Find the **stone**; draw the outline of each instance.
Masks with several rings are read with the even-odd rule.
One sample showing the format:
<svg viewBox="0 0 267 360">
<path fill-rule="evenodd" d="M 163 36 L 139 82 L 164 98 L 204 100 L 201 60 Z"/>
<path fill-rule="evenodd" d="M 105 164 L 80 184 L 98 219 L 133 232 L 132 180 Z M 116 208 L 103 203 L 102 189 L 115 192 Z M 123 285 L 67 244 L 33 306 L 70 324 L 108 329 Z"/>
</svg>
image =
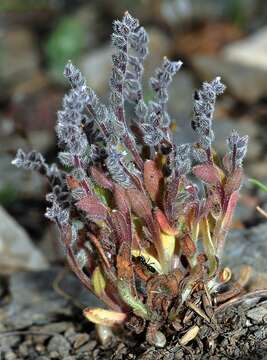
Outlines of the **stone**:
<svg viewBox="0 0 267 360">
<path fill-rule="evenodd" d="M 171 45 L 169 37 L 161 30 L 155 27 L 145 27 L 149 37 L 149 41 L 148 45 L 149 49 L 149 53 L 145 60 L 144 69 L 144 79 L 143 83 L 145 88 L 147 87 L 149 78 L 154 75 L 155 71 L 157 67 L 161 66 L 164 56 L 168 56 L 171 50 Z"/>
<path fill-rule="evenodd" d="M 254 272 L 254 274 L 252 274 L 252 278 L 249 284 L 248 283 L 249 289 L 250 292 L 255 291 L 267 288 L 267 273 L 261 272 Z"/>
<path fill-rule="evenodd" d="M 29 237 L 25 231 L 4 209 L 5 208 L 0 207 L 0 272 L 10 272 L 18 270 L 35 270 L 46 269 L 48 265 L 47 261 L 39 251 L 34 245 Z"/>
<path fill-rule="evenodd" d="M 266 239 L 267 227 L 267 222 L 255 226 L 248 229 L 234 229 L 230 231 L 227 237 L 223 257 L 223 261 L 224 265 L 238 271 L 242 265 L 250 265 L 257 272 L 267 272 L 267 264 L 266 260 L 267 256 L 267 243 Z"/>
<path fill-rule="evenodd" d="M 87 353 L 87 352 L 89 353 L 93 351 L 97 346 L 97 344 L 98 344 L 96 340 L 92 340 L 90 341 L 78 349 L 78 352 L 81 353 Z"/>
<path fill-rule="evenodd" d="M 71 323 L 62 321 L 64 322 L 58 322 L 52 323 L 42 326 L 35 326 L 31 327 L 31 331 L 36 332 L 41 331 L 39 332 L 48 333 L 64 333 L 71 325 Z"/>
<path fill-rule="evenodd" d="M 103 305 L 94 295 L 84 288 L 80 281 L 72 273 L 65 273 L 59 282 L 57 282 L 62 273 L 63 269 L 59 267 L 53 267 L 48 270 L 29 272 L 23 272 L 12 274 L 10 278 L 9 287 L 11 302 L 7 305 L 0 314 L 3 324 L 9 327 L 19 329 L 29 327 L 33 330 L 40 331 L 38 338 L 38 343 L 43 343 L 49 336 L 41 334 L 45 330 L 47 334 L 66 332 L 71 326 L 67 321 L 55 322 L 55 319 L 70 316 L 73 312 L 73 304 L 85 307 L 98 307 Z M 57 292 L 57 286 L 61 291 Z M 62 296 L 63 292 L 67 296 Z"/>
<path fill-rule="evenodd" d="M 266 96 L 267 90 L 267 66 L 266 62 L 267 52 L 267 27 L 264 27 L 257 32 L 246 38 L 232 43 L 228 45 L 218 54 L 214 56 L 198 55 L 194 56 L 192 60 L 192 64 L 201 77 L 206 80 L 214 77 L 220 75 L 223 79 L 232 94 L 241 100 L 249 103 L 253 103 Z"/>
<path fill-rule="evenodd" d="M 38 68 L 38 64 L 39 60 L 34 38 L 31 32 L 24 28 L 17 28 L 10 30 L 0 30 L 0 50 L 1 54 L 0 65 L 1 66 L 0 83 L 5 85 L 8 87 L 1 87 L 1 93 L 6 90 L 7 91 L 9 86 L 19 83 L 32 76 L 32 75 Z"/>
<path fill-rule="evenodd" d="M 231 12 L 231 3 L 224 0 L 219 0 L 215 1 L 211 0 L 200 1 L 196 0 L 171 0 L 167 1 L 163 1 L 160 3 L 161 9 L 161 13 L 163 18 L 169 25 L 173 26 L 177 26 L 177 24 L 185 23 L 189 21 L 209 21 L 215 18 L 219 18 L 223 15 L 229 16 L 229 9 Z M 236 3 L 236 10 L 234 4 L 233 7 L 236 12 L 239 11 L 237 16 L 246 18 L 254 13 L 255 9 L 257 5 L 255 1 L 251 0 L 244 0 L 240 3 Z"/>
<path fill-rule="evenodd" d="M 181 127 L 186 128 L 186 127 L 190 128 L 190 122 L 187 120 L 191 117 L 192 111 L 192 98 L 195 86 L 194 85 L 193 75 L 182 67 L 178 73 L 175 76 L 169 88 L 169 95 L 168 110 L 172 118 L 174 118 Z"/>
<path fill-rule="evenodd" d="M 87 80 L 88 85 L 99 95 L 106 96 L 109 88 L 109 80 L 111 75 L 112 63 L 111 57 L 115 50 L 108 44 L 106 44 L 101 47 L 89 52 L 82 57 L 78 65 L 81 71 Z M 167 35 L 155 28 L 148 28 L 147 30 L 149 37 L 149 54 L 145 61 L 144 82 L 144 92 L 151 92 L 148 83 L 149 78 L 153 75 L 156 68 L 161 65 L 164 56 L 167 56 L 170 51 L 170 41 Z"/>
<path fill-rule="evenodd" d="M 251 68 L 257 68 L 261 70 L 267 71 L 267 67 L 266 60 L 267 52 L 266 48 L 267 44 L 267 26 L 260 29 L 256 32 L 249 36 L 243 39 L 233 43 L 226 46 L 223 52 L 225 58 L 229 60 L 237 63 L 241 65 L 243 64 L 246 66 L 251 66 Z"/>
<path fill-rule="evenodd" d="M 38 245 L 42 252 L 49 261 L 52 262 L 63 260 L 65 259 L 65 255 L 63 247 L 60 242 L 59 240 L 60 236 L 59 231 L 56 224 L 52 223 L 50 223 L 47 228 L 46 228 L 42 237 L 41 240 Z"/>
<path fill-rule="evenodd" d="M 88 334 L 86 333 L 79 333 L 77 334 L 76 334 L 73 340 L 74 340 L 73 345 L 74 349 L 78 349 L 79 348 L 86 343 L 89 339 L 90 338 Z"/>
<path fill-rule="evenodd" d="M 12 351 L 8 351 L 5 355 L 5 360 L 20 360 L 16 357 L 18 356 Z"/>
<path fill-rule="evenodd" d="M 264 159 L 259 160 L 254 162 L 252 162 L 249 164 L 248 165 L 246 171 L 250 176 L 259 180 L 260 180 L 265 183 L 267 182 L 267 172 L 266 170 L 267 156 L 265 156 Z"/>
<path fill-rule="evenodd" d="M 227 146 L 226 141 L 233 129 L 237 130 L 241 136 L 248 135 L 249 139 L 248 152 L 247 152 L 245 161 L 248 162 L 253 161 L 261 156 L 263 149 L 263 145 L 259 139 L 262 130 L 256 123 L 248 120 L 241 121 L 237 121 L 233 119 L 229 118 L 224 118 L 216 119 L 216 113 L 215 113 L 213 125 L 215 136 L 215 140 L 214 145 L 219 155 L 224 155 L 227 150 Z"/>
<path fill-rule="evenodd" d="M 263 304 L 262 306 L 258 306 L 251 309 L 246 313 L 246 316 L 250 319 L 258 323 L 260 322 L 264 322 L 267 317 L 267 306 Z"/>
<path fill-rule="evenodd" d="M 103 96 L 103 95 L 107 94 L 108 88 L 108 84 L 111 73 L 112 66 L 111 57 L 113 51 L 110 45 L 105 45 L 95 50 L 90 52 L 82 57 L 80 61 L 79 66 L 81 71 L 85 77 L 89 86 L 98 94 Z"/>
<path fill-rule="evenodd" d="M 19 343 L 21 337 L 13 335 L 15 336 L 1 336 L 0 339 L 0 354 L 1 352 L 2 351 L 7 351 L 11 349 Z"/>
<path fill-rule="evenodd" d="M 72 314 L 71 306 L 68 301 L 55 291 L 53 287 L 53 284 L 60 271 L 59 267 L 51 270 L 28 272 L 21 272 L 13 274 L 10 278 L 9 291 L 11 295 L 11 301 L 5 308 L 3 323 L 12 328 L 20 329 L 34 325 L 47 324 L 52 321 L 56 315 L 66 316 Z"/>
<path fill-rule="evenodd" d="M 52 337 L 48 344 L 47 348 L 50 353 L 54 352 L 58 352 L 60 355 L 65 357 L 65 356 L 69 355 L 69 352 L 71 348 L 70 343 L 61 335 L 56 335 Z"/>
<path fill-rule="evenodd" d="M 44 195 L 45 187 L 45 181 L 42 176 L 35 172 L 30 172 L 23 169 L 19 169 L 10 163 L 15 157 L 7 153 L 2 153 L 0 159 L 0 171 L 1 175 L 0 180 L 0 202 L 6 206 L 14 204 L 17 198 L 21 196 L 31 198 L 39 198 Z"/>
</svg>

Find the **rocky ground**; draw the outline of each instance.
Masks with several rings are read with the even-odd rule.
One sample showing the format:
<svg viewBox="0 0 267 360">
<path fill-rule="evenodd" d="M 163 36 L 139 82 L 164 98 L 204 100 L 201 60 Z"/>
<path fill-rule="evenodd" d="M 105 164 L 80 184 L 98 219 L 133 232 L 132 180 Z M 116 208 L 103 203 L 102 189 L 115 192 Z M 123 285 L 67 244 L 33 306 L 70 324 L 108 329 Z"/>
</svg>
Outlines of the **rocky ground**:
<svg viewBox="0 0 267 360">
<path fill-rule="evenodd" d="M 11 9 L 0 8 L 0 66 L 0 234 L 0 356 L 7 360 L 18 359 L 104 359 L 105 346 L 99 347 L 94 329 L 81 317 L 81 309 L 96 303 L 96 299 L 82 288 L 78 282 L 64 267 L 64 257 L 57 238 L 57 230 L 44 217 L 46 184 L 38 175 L 22 172 L 9 164 L 19 146 L 26 150 L 34 148 L 44 153 L 49 160 L 55 161 L 56 145 L 54 130 L 56 117 L 66 85 L 63 80 L 62 69 L 66 60 L 71 59 L 80 66 L 90 85 L 106 99 L 111 65 L 110 58 L 111 50 L 109 43 L 112 19 L 120 16 L 127 8 L 145 24 L 150 36 L 150 58 L 146 63 L 145 82 L 165 55 L 183 60 L 184 65 L 171 87 L 169 109 L 177 126 L 175 137 L 177 143 L 193 139 L 190 124 L 193 91 L 204 80 L 209 80 L 216 75 L 220 75 L 227 86 L 227 92 L 218 103 L 215 119 L 216 144 L 220 154 L 225 151 L 225 139 L 233 128 L 250 137 L 248 156 L 245 165 L 247 177 L 235 218 L 234 227 L 229 235 L 225 251 L 225 265 L 230 267 L 237 276 L 241 266 L 247 263 L 253 270 L 247 290 L 267 289 L 267 219 L 256 210 L 257 205 L 267 212 L 267 194 L 256 188 L 248 179 L 253 177 L 267 183 L 267 82 L 266 49 L 267 29 L 266 18 L 267 8 L 264 1 L 244 0 L 244 6 L 237 9 L 227 8 L 225 1 L 205 1 L 185 0 L 157 1 L 157 5 L 151 0 L 144 3 L 115 1 L 112 10 L 108 1 L 87 2 L 79 1 L 55 1 L 36 9 L 27 8 L 27 0 L 23 11 L 16 10 L 19 2 L 10 0 Z M 143 349 L 139 359 L 153 359 L 157 356 L 166 359 L 190 358 L 191 350 L 176 347 L 176 353 L 168 351 L 155 354 L 155 349 Z M 265 320 L 241 319 L 252 322 L 244 334 L 236 334 L 237 342 L 243 336 L 248 336 L 252 343 L 261 331 L 262 343 L 266 342 Z M 107 344 L 112 351 L 114 359 L 136 358 L 130 344 Z M 220 339 L 220 352 L 227 348 L 230 353 L 224 352 L 225 359 L 239 358 L 237 354 L 230 354 L 231 346 Z M 263 297 L 257 300 L 262 313 L 266 312 L 266 301 Z M 146 85 L 145 96 L 149 98 L 149 89 Z M 234 332 L 233 327 L 225 338 Z"/>
</svg>

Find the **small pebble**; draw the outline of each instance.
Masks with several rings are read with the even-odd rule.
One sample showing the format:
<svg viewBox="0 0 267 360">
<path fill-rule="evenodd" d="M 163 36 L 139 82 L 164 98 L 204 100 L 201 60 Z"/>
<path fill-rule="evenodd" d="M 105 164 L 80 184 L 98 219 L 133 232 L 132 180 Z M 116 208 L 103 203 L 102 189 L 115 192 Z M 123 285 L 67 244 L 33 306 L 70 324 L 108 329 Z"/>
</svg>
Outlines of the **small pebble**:
<svg viewBox="0 0 267 360">
<path fill-rule="evenodd" d="M 79 348 L 86 343 L 89 339 L 90 338 L 88 334 L 86 333 L 79 333 L 81 334 L 77 334 L 75 337 L 73 347 L 74 345 L 74 349 L 78 349 Z"/>
<path fill-rule="evenodd" d="M 35 347 L 36 351 L 40 353 L 44 353 L 45 351 L 45 346 L 41 344 L 37 344 Z"/>
<path fill-rule="evenodd" d="M 18 336 L 4 336 L 0 338 L 0 349 L 3 351 L 7 351 L 11 349 L 13 347 L 20 342 L 20 337 Z"/>
<path fill-rule="evenodd" d="M 18 360 L 18 359 L 17 355 L 13 352 L 10 351 L 6 353 L 5 356 L 5 360 Z"/>
<path fill-rule="evenodd" d="M 58 359 L 59 357 L 59 353 L 57 351 L 53 351 L 49 353 L 49 358 L 52 359 Z"/>
<path fill-rule="evenodd" d="M 61 356 L 65 356 L 65 357 L 70 354 L 69 353 L 71 347 L 69 342 L 61 335 L 56 335 L 52 337 L 48 344 L 48 351 L 51 352 L 55 351 L 59 353 Z"/>
<path fill-rule="evenodd" d="M 21 356 L 25 356 L 25 358 L 28 354 L 28 347 L 26 343 L 25 342 L 21 344 L 20 343 L 19 350 L 18 348 L 19 353 Z"/>
<path fill-rule="evenodd" d="M 92 340 L 90 341 L 81 347 L 80 347 L 78 351 L 79 353 L 86 352 L 90 352 L 97 346 L 97 342 L 98 341 Z"/>
</svg>

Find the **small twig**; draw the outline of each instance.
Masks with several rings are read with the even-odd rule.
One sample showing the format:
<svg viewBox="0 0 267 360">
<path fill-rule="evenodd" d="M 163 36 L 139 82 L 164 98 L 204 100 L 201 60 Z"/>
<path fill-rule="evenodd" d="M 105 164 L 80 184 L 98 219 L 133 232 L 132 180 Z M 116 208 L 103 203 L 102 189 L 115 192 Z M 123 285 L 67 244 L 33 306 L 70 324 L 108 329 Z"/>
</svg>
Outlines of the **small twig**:
<svg viewBox="0 0 267 360">
<path fill-rule="evenodd" d="M 39 336 L 52 336 L 59 335 L 58 333 L 48 332 L 30 331 L 10 331 L 6 332 L 0 332 L 0 338 L 12 336 L 22 336 L 26 335 Z"/>
<path fill-rule="evenodd" d="M 210 322 L 210 320 L 206 314 L 201 310 L 203 309 L 201 309 L 193 303 L 189 301 L 188 302 L 187 300 L 186 305 L 189 307 L 196 313 L 201 317 L 208 322 Z"/>
<path fill-rule="evenodd" d="M 256 210 L 267 219 L 267 212 L 263 210 L 259 205 L 258 207 L 257 205 Z"/>
</svg>

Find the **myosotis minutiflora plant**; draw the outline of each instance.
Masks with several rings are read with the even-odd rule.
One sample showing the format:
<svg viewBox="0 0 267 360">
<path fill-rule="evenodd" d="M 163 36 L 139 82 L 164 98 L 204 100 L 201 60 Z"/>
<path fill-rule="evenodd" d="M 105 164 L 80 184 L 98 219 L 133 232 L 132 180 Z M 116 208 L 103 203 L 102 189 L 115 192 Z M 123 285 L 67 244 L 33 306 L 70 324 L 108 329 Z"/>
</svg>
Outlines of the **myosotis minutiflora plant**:
<svg viewBox="0 0 267 360">
<path fill-rule="evenodd" d="M 230 271 L 221 267 L 223 247 L 237 201 L 243 175 L 242 164 L 247 148 L 247 137 L 240 137 L 236 131 L 232 132 L 227 141 L 229 151 L 221 161 L 212 147 L 214 137 L 212 121 L 216 97 L 224 92 L 225 87 L 219 77 L 210 82 L 206 82 L 194 93 L 192 127 L 197 137 L 196 143 L 178 145 L 174 144 L 170 127 L 171 121 L 167 108 L 169 85 L 183 63 L 165 59 L 150 81 L 154 96 L 152 101 L 145 102 L 142 89 L 143 64 L 148 52 L 148 35 L 137 19 L 126 13 L 121 21 L 115 21 L 113 27 L 112 42 L 114 49 L 109 102 L 107 106 L 100 101 L 92 89 L 88 87 L 80 71 L 70 62 L 66 65 L 64 74 L 72 88 L 63 100 L 63 109 L 59 111 L 56 129 L 60 150 L 58 157 L 62 165 L 61 169 L 56 165 L 47 165 L 41 154 L 34 151 L 26 154 L 20 149 L 12 163 L 17 166 L 36 170 L 47 177 L 52 189 L 46 200 L 51 204 L 46 213 L 47 217 L 57 223 L 69 265 L 84 285 L 98 296 L 110 309 L 89 308 L 84 311 L 86 317 L 96 324 L 111 327 L 121 327 L 140 334 L 144 332 L 149 343 L 164 347 L 168 335 L 183 328 L 183 318 L 190 304 L 193 309 L 205 318 L 212 318 L 212 307 L 230 297 L 222 292 L 223 285 L 230 279 Z M 201 302 L 193 306 L 191 301 L 198 293 L 202 293 Z M 133 104 L 134 112 L 129 115 L 125 108 L 125 102 Z M 230 294 L 237 292 L 230 288 Z"/>
</svg>

